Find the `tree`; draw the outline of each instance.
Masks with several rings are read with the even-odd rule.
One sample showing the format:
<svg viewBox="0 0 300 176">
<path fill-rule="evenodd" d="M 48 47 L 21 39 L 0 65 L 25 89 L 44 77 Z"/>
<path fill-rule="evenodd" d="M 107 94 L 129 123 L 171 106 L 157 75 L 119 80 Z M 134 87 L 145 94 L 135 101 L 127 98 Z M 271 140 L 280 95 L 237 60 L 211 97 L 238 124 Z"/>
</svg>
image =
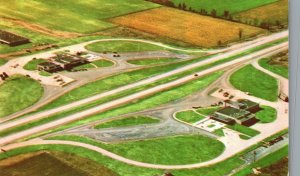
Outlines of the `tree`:
<svg viewBox="0 0 300 176">
<path fill-rule="evenodd" d="M 243 33 L 243 29 L 239 28 L 239 39 L 242 39 Z"/>
<path fill-rule="evenodd" d="M 229 11 L 225 10 L 223 16 L 227 19 L 229 16 Z"/>
<path fill-rule="evenodd" d="M 185 10 L 186 10 L 186 4 L 184 2 L 182 5 L 182 9 Z"/>
<path fill-rule="evenodd" d="M 181 3 L 179 3 L 178 8 L 181 9 L 182 9 L 182 7 Z"/>
<path fill-rule="evenodd" d="M 211 16 L 214 17 L 218 16 L 217 15 L 217 12 L 214 8 L 211 12 Z"/>
</svg>

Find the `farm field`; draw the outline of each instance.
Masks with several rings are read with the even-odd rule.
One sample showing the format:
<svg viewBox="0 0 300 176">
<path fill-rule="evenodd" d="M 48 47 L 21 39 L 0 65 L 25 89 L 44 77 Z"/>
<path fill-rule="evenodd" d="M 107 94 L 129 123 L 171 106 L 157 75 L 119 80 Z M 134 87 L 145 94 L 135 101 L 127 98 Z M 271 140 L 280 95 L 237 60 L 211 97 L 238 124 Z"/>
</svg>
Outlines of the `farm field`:
<svg viewBox="0 0 300 176">
<path fill-rule="evenodd" d="M 110 19 L 112 22 L 142 31 L 158 35 L 159 36 L 167 37 L 178 40 L 195 45 L 203 47 L 216 47 L 231 42 L 240 40 L 239 32 L 242 31 L 242 39 L 255 36 L 262 33 L 266 33 L 266 31 L 262 29 L 242 24 L 230 22 L 206 16 L 202 16 L 197 14 L 179 10 L 172 8 L 162 7 L 141 12 Z"/>
<path fill-rule="evenodd" d="M 234 14 L 233 18 L 238 19 L 242 22 L 246 22 L 251 23 L 254 25 L 260 25 L 261 22 L 267 22 L 273 24 L 271 25 L 276 25 L 276 23 L 279 23 L 283 25 L 287 25 L 288 23 L 288 0 L 277 0 L 279 1 L 273 3 L 255 8 L 238 13 Z M 256 24 L 253 23 L 258 23 Z"/>
<path fill-rule="evenodd" d="M 148 59 L 140 59 L 128 60 L 127 62 L 131 64 L 138 65 L 154 65 L 167 63 L 176 61 L 178 59 L 172 58 L 150 58 Z"/>
<path fill-rule="evenodd" d="M 27 77 L 18 75 L 14 75 L 9 78 L 3 83 L 0 86 L 0 117 L 2 117 L 13 113 L 28 107 L 36 102 L 42 97 L 43 93 L 43 87 L 36 81 Z"/>
<path fill-rule="evenodd" d="M 278 1 L 276 0 L 263 0 L 265 1 L 259 0 L 243 0 L 242 2 L 238 0 L 171 0 L 177 8 L 178 7 L 180 3 L 182 7 L 183 3 L 186 5 L 186 9 L 189 10 L 190 8 L 193 10 L 199 11 L 202 9 L 204 9 L 210 13 L 213 9 L 215 9 L 217 13 L 218 16 L 222 16 L 224 12 L 225 11 L 229 11 L 230 14 L 232 14 L 248 10 L 254 8 L 264 5 L 272 3 Z"/>
<path fill-rule="evenodd" d="M 110 170 L 106 168 L 91 160 L 87 159 L 74 155 L 61 152 L 35 152 L 37 153 L 32 153 L 20 155 L 20 156 L 0 161 L 1 176 L 10 176 L 15 174 L 13 173 L 18 173 L 18 176 L 39 175 L 45 173 L 49 176 L 84 176 L 88 175 L 93 176 L 117 176 L 117 174 Z"/>
<path fill-rule="evenodd" d="M 270 101 L 276 101 L 278 96 L 278 83 L 276 79 L 256 69 L 251 65 L 247 65 L 239 70 L 232 74 L 230 78 L 230 83 L 236 88 L 240 90 L 245 92 L 249 92 L 251 95 Z"/>
<path fill-rule="evenodd" d="M 119 127 L 125 127 L 137 125 L 152 124 L 158 123 L 161 121 L 158 119 L 147 116 L 133 116 L 131 117 L 126 117 L 121 119 L 109 121 L 104 123 L 99 124 L 94 127 L 96 129 L 110 128 Z"/>
<path fill-rule="evenodd" d="M 198 114 L 192 110 L 187 110 L 189 111 L 184 111 L 176 113 L 176 118 L 185 122 L 190 123 L 192 124 L 201 120 L 205 118 L 204 116 Z"/>
<path fill-rule="evenodd" d="M 71 32 L 78 33 L 91 33 L 108 28 L 116 26 L 108 22 L 105 22 L 103 19 L 109 18 L 152 8 L 158 7 L 159 5 L 149 2 L 141 0 L 127 0 L 117 1 L 101 0 L 97 1 L 91 0 L 79 2 L 80 1 L 75 2 L 71 0 L 67 0 L 62 2 L 57 0 L 51 1 L 35 1 L 31 0 L 30 2 L 19 1 L 11 2 L 5 1 L 1 2 L 0 13 L 0 17 L 6 17 L 16 19 L 35 24 L 54 30 Z M 56 5 L 59 4 L 59 7 Z"/>
<path fill-rule="evenodd" d="M 197 135 L 187 135 L 183 136 L 177 136 L 161 138 L 145 140 L 126 142 L 119 143 L 115 144 L 103 144 L 94 140 L 87 138 L 76 136 L 60 136 L 49 138 L 54 139 L 77 141 L 86 143 L 101 147 L 112 152 L 125 157 L 126 158 L 148 163 L 163 164 L 190 164 L 202 162 L 210 160 L 220 155 L 223 151 L 225 147 L 223 143 L 215 139 L 203 136 Z"/>
</svg>

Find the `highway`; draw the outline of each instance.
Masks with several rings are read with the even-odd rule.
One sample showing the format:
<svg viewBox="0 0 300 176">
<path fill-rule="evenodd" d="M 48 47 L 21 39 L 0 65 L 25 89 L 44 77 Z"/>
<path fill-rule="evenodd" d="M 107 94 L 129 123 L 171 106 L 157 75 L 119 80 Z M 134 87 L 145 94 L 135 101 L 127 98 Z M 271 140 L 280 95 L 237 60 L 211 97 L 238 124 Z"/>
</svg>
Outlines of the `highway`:
<svg viewBox="0 0 300 176">
<path fill-rule="evenodd" d="M 81 112 L 70 115 L 55 121 L 50 122 L 46 124 L 42 125 L 17 133 L 1 138 L 0 139 L 0 146 L 4 146 L 17 140 L 37 133 L 57 127 L 83 118 L 91 115 L 109 110 L 134 100 L 142 98 L 171 88 L 177 86 L 206 75 L 233 65 L 255 59 L 261 56 L 271 52 L 276 51 L 283 49 L 287 49 L 289 43 L 285 42 L 285 43 L 280 44 L 249 54 L 246 56 L 238 58 L 220 65 L 215 66 L 200 72 L 194 74 L 198 74 L 198 76 L 190 75 L 168 83 L 164 84 L 136 93 L 130 95 L 116 100 L 111 101 Z M 193 68 L 210 63 L 211 60 L 217 61 L 247 50 L 254 47 L 259 46 L 259 44 L 254 45 L 248 46 L 242 49 L 231 51 L 227 53 L 221 54 L 210 59 L 186 66 L 167 73 L 170 76 Z M 34 114 L 28 118 L 34 119 Z M 268 41 L 272 41 L 275 39 L 272 37 Z M 1 128 L 5 127 L 3 123 Z M 277 37 L 282 38 L 282 36 L 279 37 L 277 34 Z M 14 121 L 15 124 L 18 121 Z M 266 42 L 262 42 L 262 44 Z"/>
<path fill-rule="evenodd" d="M 60 107 L 38 113 L 18 119 L 6 122 L 0 124 L 0 131 L 2 131 L 12 127 L 17 126 L 47 117 L 60 112 L 64 111 L 86 104 L 117 93 L 140 86 L 152 83 L 159 80 L 169 77 L 176 74 L 190 70 L 194 68 L 206 65 L 214 62 L 219 61 L 238 54 L 261 45 L 283 38 L 288 37 L 288 31 L 283 31 L 285 32 L 276 33 L 266 37 L 264 37 L 260 40 L 250 41 L 252 42 L 245 42 L 248 44 L 243 44 L 244 47 L 223 53 L 208 59 L 204 60 L 182 67 L 169 72 L 164 73 L 138 82 L 117 88 L 113 90 L 102 93 L 91 97 L 74 102 Z M 184 83 L 184 80 L 189 80 L 187 79 L 182 79 L 180 83 Z M 229 62 L 235 64 L 239 62 Z M 102 39 L 105 40 L 113 40 L 113 39 Z M 247 60 L 247 57 L 242 58 Z M 240 63 L 244 60 L 239 60 Z M 119 41 L 121 39 L 114 39 Z M 224 66 L 228 67 L 225 64 Z M 82 47 L 83 45 L 79 45 Z M 206 73 L 212 73 L 208 72 Z M 198 75 L 201 76 L 201 74 Z M 235 46 L 237 45 L 232 45 Z M 215 67 L 218 68 L 220 67 Z"/>
</svg>

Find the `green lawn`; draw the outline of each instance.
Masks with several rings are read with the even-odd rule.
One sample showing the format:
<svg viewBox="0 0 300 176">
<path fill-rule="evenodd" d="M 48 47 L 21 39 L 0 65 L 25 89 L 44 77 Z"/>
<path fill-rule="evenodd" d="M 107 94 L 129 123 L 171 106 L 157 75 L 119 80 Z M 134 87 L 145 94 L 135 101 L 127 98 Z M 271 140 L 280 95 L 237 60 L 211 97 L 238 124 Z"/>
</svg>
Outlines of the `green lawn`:
<svg viewBox="0 0 300 176">
<path fill-rule="evenodd" d="M 90 144 L 101 147 L 126 158 L 134 160 L 148 163 L 159 164 L 170 164 L 174 165 L 181 164 L 190 164 L 202 162 L 210 160 L 218 156 L 223 152 L 225 147 L 223 143 L 215 139 L 203 136 L 197 135 L 188 135 L 184 136 L 177 136 L 161 138 L 128 142 L 124 142 L 115 144 L 104 144 L 91 139 L 77 136 L 58 136 L 49 139 L 55 139 L 76 141 Z"/>
<path fill-rule="evenodd" d="M 105 19 L 152 8 L 160 6 L 146 1 L 140 0 L 120 0 L 116 1 L 104 0 L 96 0 L 77 1 L 67 0 L 61 1 L 57 0 L 47 1 L 37 1 L 31 0 L 26 2 L 22 1 L 18 1 L 13 3 L 5 1 L 1 2 L 0 15 L 20 19 L 41 25 L 51 29 L 74 32 L 85 33 L 91 33 L 108 28 L 115 26 L 115 25 L 105 21 Z"/>
<path fill-rule="evenodd" d="M 0 59 L 0 66 L 5 64 L 7 61 L 8 60 L 2 59 Z M 0 46 L 1 48 L 1 44 Z"/>
<path fill-rule="evenodd" d="M 173 62 L 177 60 L 178 59 L 172 58 L 150 58 L 146 59 L 142 59 L 128 60 L 127 62 L 131 64 L 138 65 L 154 65 L 166 63 Z"/>
<path fill-rule="evenodd" d="M 0 117 L 2 117 L 13 113 L 21 110 L 25 108 L 30 106 L 39 100 L 43 94 L 43 87 L 36 81 L 32 79 L 22 76 L 18 75 L 14 75 L 7 79 L 4 83 L 0 85 Z"/>
<path fill-rule="evenodd" d="M 229 11 L 230 14 L 232 14 L 248 10 L 254 8 L 264 5 L 274 2 L 278 1 L 276 0 L 242 0 L 244 1 L 236 0 L 171 0 L 178 7 L 180 2 L 182 4 L 184 3 L 186 6 L 186 10 L 189 10 L 190 6 L 193 10 L 199 11 L 198 12 L 202 9 L 205 9 L 210 15 L 210 13 L 214 8 L 217 12 L 218 16 L 222 16 L 224 13 L 224 11 Z"/>
<path fill-rule="evenodd" d="M 42 76 L 52 76 L 52 73 L 50 73 L 45 71 L 41 71 L 38 73 Z"/>
<path fill-rule="evenodd" d="M 289 71 L 288 67 L 287 67 L 280 65 L 273 64 L 269 64 L 270 58 L 266 58 L 259 60 L 259 65 L 264 68 L 272 72 L 282 76 L 286 78 L 290 77 L 289 76 Z"/>
<path fill-rule="evenodd" d="M 25 64 L 23 68 L 27 70 L 32 70 L 30 71 L 34 70 L 37 70 L 37 65 L 41 63 L 46 62 L 46 60 L 42 59 L 36 59 L 29 61 L 26 65 Z"/>
<path fill-rule="evenodd" d="M 213 107 L 209 107 L 201 108 L 197 109 L 197 112 L 204 115 L 208 116 L 211 115 L 216 111 L 222 108 L 218 107 L 220 106 L 217 106 Z"/>
<path fill-rule="evenodd" d="M 94 52 L 98 52 L 101 53 L 106 51 L 107 52 L 117 52 L 121 53 L 134 52 L 153 51 L 161 50 L 165 50 L 165 48 L 151 44 L 141 42 L 127 41 L 107 41 L 103 42 L 98 42 L 90 44 L 86 46 L 86 49 Z"/>
<path fill-rule="evenodd" d="M 120 127 L 134 126 L 136 125 L 151 124 L 158 123 L 161 121 L 158 119 L 147 116 L 130 116 L 132 117 L 127 117 L 120 119 L 110 121 L 96 125 L 94 128 L 99 129 L 107 128 Z"/>
<path fill-rule="evenodd" d="M 101 60 L 93 61 L 92 64 L 97 66 L 98 67 L 109 67 L 114 65 L 114 62 L 104 59 L 99 59 Z"/>
<path fill-rule="evenodd" d="M 221 137 L 225 136 L 224 131 L 223 133 L 223 128 L 220 128 L 212 132 L 215 134 Z"/>
<path fill-rule="evenodd" d="M 270 101 L 276 101 L 278 96 L 278 81 L 274 78 L 256 69 L 251 65 L 247 65 L 234 73 L 231 75 L 230 80 L 231 84 L 236 88 L 240 90 L 245 92 L 249 92 L 251 95 Z"/>
<path fill-rule="evenodd" d="M 226 127 L 241 133 L 247 135 L 251 137 L 253 137 L 259 134 L 260 134 L 260 132 L 253 129 L 249 127 L 244 126 L 239 124 L 234 124 L 236 125 L 227 125 Z"/>
<path fill-rule="evenodd" d="M 276 109 L 273 108 L 268 106 L 261 106 L 262 110 L 256 113 L 256 118 L 260 120 L 260 122 L 265 123 L 269 123 L 275 121 L 277 117 L 277 113 Z"/>
<path fill-rule="evenodd" d="M 176 114 L 176 118 L 185 122 L 192 124 L 201 120 L 205 118 L 204 116 L 200 115 L 194 111 L 192 110 L 187 110 L 189 111 L 185 111 L 177 112 Z"/>
</svg>

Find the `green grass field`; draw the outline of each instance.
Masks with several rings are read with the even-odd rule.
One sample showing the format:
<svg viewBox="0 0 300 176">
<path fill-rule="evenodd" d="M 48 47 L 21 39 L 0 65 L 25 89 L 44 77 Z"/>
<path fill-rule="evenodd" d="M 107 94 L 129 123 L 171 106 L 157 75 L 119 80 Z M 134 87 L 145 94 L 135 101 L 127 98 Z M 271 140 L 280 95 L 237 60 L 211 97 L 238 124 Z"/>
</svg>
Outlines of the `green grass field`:
<svg viewBox="0 0 300 176">
<path fill-rule="evenodd" d="M 96 129 L 110 128 L 117 127 L 125 127 L 138 125 L 151 124 L 159 123 L 161 121 L 158 119 L 147 116 L 130 116 L 132 117 L 127 117 L 120 119 L 114 120 L 99 124 L 94 127 Z"/>
<path fill-rule="evenodd" d="M 8 60 L 2 59 L 0 59 L 0 66 L 5 64 L 7 61 Z M 1 46 L 0 45 L 0 47 L 1 47 Z"/>
<path fill-rule="evenodd" d="M 101 53 L 106 51 L 107 52 L 117 52 L 121 53 L 134 52 L 153 51 L 161 50 L 165 50 L 165 48 L 151 44 L 141 42 L 125 41 L 107 41 L 105 42 L 98 42 L 90 44 L 86 46 L 86 49 L 91 51 Z"/>
<path fill-rule="evenodd" d="M 185 122 L 192 124 L 201 120 L 205 118 L 204 116 L 200 115 L 194 111 L 192 110 L 187 110 L 189 111 L 185 111 L 177 112 L 176 114 L 176 118 Z"/>
<path fill-rule="evenodd" d="M 197 112 L 201 114 L 206 115 L 206 116 L 211 115 L 216 111 L 220 109 L 220 107 L 218 106 L 214 106 L 216 107 L 206 107 L 197 109 Z"/>
<path fill-rule="evenodd" d="M 150 58 L 148 59 L 142 59 L 128 60 L 127 62 L 131 64 L 138 65 L 154 65 L 167 63 L 176 61 L 178 59 L 172 58 Z"/>
<path fill-rule="evenodd" d="M 0 15 L 13 18 L 17 18 L 22 20 L 41 25 L 50 29 L 73 32 L 84 33 L 89 33 L 96 32 L 108 28 L 115 26 L 114 25 L 103 20 L 109 18 L 152 8 L 158 7 L 158 5 L 146 1 L 140 0 L 126 0 L 118 1 L 100 0 L 96 1 L 92 0 L 88 0 L 83 2 L 75 2 L 71 0 L 60 1 L 56 0 L 50 1 L 35 1 L 31 0 L 25 2 L 21 1 L 10 3 L 12 2 L 1 2 Z"/>
<path fill-rule="evenodd" d="M 275 121 L 277 117 L 277 113 L 276 109 L 273 108 L 268 106 L 261 106 L 262 110 L 256 113 L 256 118 L 260 120 L 261 123 L 269 123 Z"/>
<path fill-rule="evenodd" d="M 23 68 L 27 70 L 32 70 L 30 71 L 34 70 L 37 70 L 37 65 L 41 63 L 46 62 L 47 61 L 43 59 L 37 59 L 29 61 L 26 65 L 25 64 Z"/>
<path fill-rule="evenodd" d="M 253 129 L 249 127 L 244 126 L 239 124 L 234 124 L 236 125 L 227 125 L 226 127 L 228 128 L 236 131 L 249 136 L 252 137 L 256 136 L 256 135 L 260 134 L 260 132 Z"/>
<path fill-rule="evenodd" d="M 288 67 L 283 66 L 281 65 L 271 64 L 267 63 L 270 61 L 270 58 L 265 58 L 260 60 L 259 61 L 259 65 L 264 68 L 272 72 L 282 76 L 286 78 L 290 77 L 289 76 L 289 71 Z"/>
<path fill-rule="evenodd" d="M 199 11 L 204 8 L 210 15 L 210 13 L 214 8 L 217 12 L 218 16 L 222 16 L 224 12 L 225 11 L 229 11 L 230 14 L 232 14 L 244 11 L 261 6 L 272 3 L 278 1 L 276 0 L 263 0 L 265 1 L 259 0 L 245 0 L 241 1 L 237 0 L 170 0 L 178 7 L 179 3 L 183 4 L 183 2 L 186 6 L 187 11 L 190 7 L 194 10 Z"/>
<path fill-rule="evenodd" d="M 278 83 L 276 79 L 256 69 L 251 65 L 247 65 L 239 70 L 232 74 L 230 78 L 230 83 L 236 88 L 240 90 L 245 92 L 249 92 L 251 95 L 270 101 L 276 101 L 278 96 Z"/>
<path fill-rule="evenodd" d="M 189 164 L 202 162 L 210 160 L 220 155 L 223 151 L 225 147 L 224 144 L 217 140 L 208 137 L 195 135 L 188 135 L 184 136 L 180 136 L 168 137 L 153 139 L 119 143 L 115 144 L 103 144 L 94 140 L 77 136 L 58 136 L 49 139 L 56 139 L 76 141 L 82 142 L 90 144 L 101 147 L 126 158 L 134 160 L 148 163 L 159 164 Z"/>
<path fill-rule="evenodd" d="M 101 60 L 93 61 L 92 64 L 97 66 L 98 67 L 109 67 L 114 65 L 115 64 L 111 61 L 104 59 L 99 59 Z"/>
<path fill-rule="evenodd" d="M 13 113 L 21 110 L 25 108 L 30 106 L 39 100 L 43 94 L 43 87 L 36 81 L 32 79 L 22 76 L 18 75 L 14 75 L 7 79 L 4 83 L 0 85 L 0 117 L 2 117 Z"/>
</svg>

